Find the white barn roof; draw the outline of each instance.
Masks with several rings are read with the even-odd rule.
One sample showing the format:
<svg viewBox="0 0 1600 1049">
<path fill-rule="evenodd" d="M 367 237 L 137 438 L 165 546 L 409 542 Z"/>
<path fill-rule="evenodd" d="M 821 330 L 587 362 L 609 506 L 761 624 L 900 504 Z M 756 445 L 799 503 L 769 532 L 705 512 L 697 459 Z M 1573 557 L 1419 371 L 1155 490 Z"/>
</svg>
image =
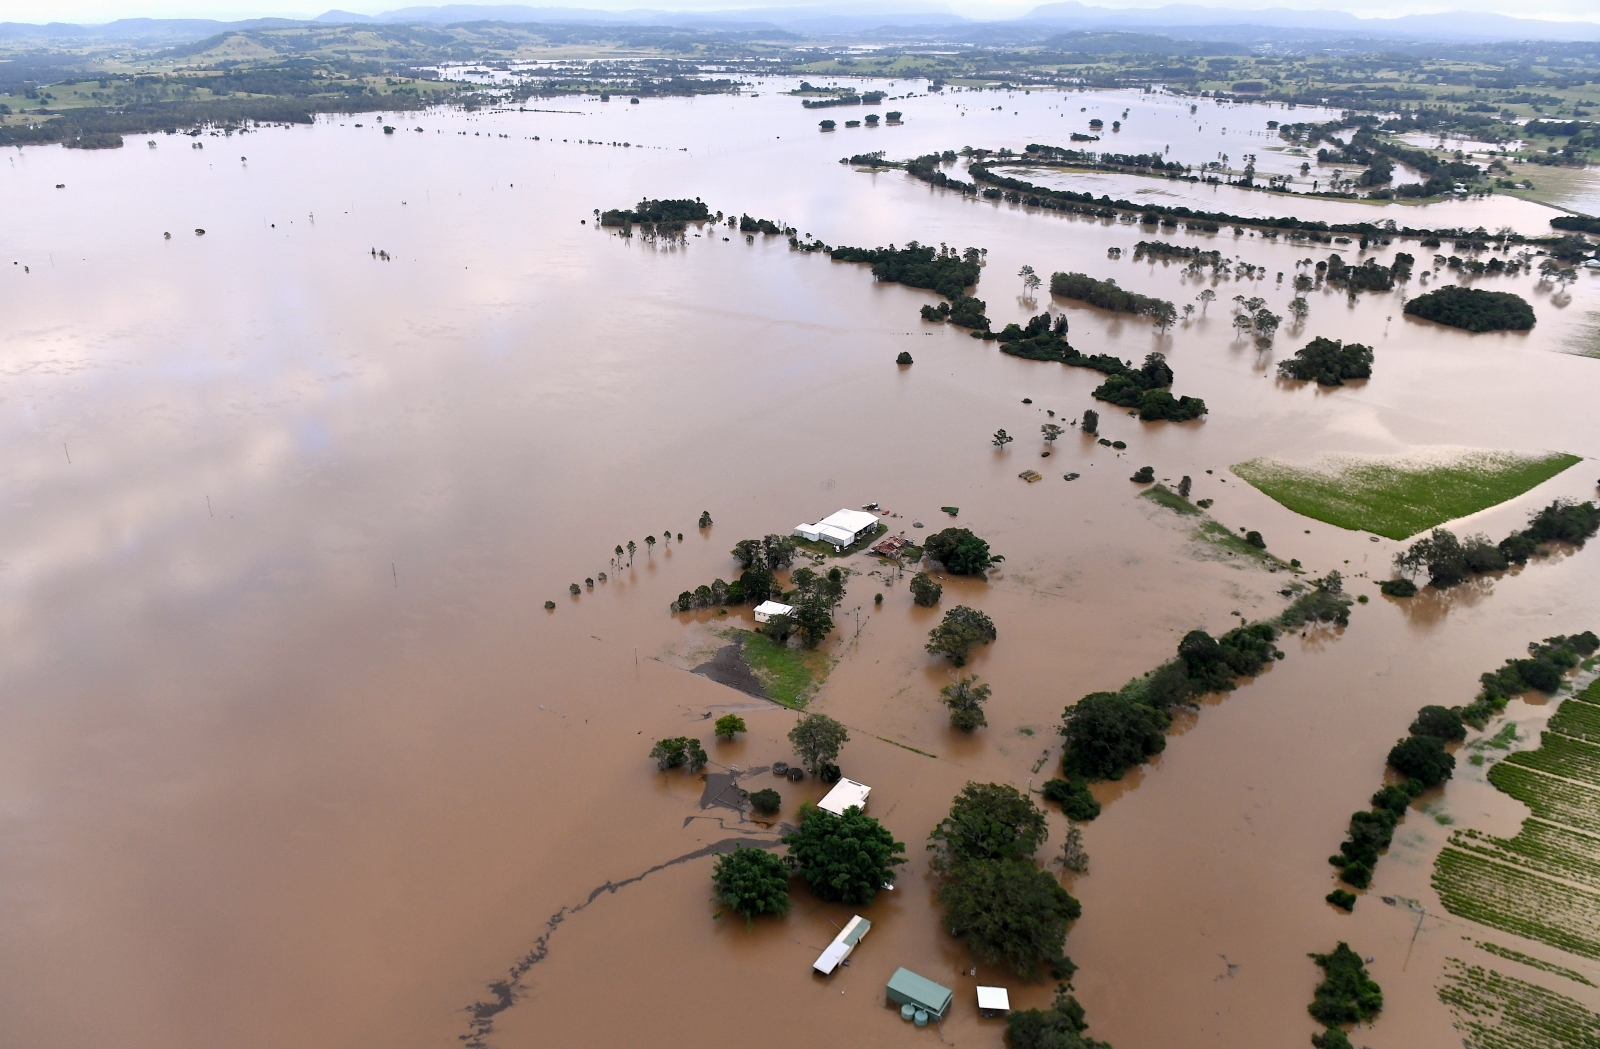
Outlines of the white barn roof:
<svg viewBox="0 0 1600 1049">
<path fill-rule="evenodd" d="M 878 523 L 878 517 L 870 512 L 848 509 L 840 509 L 822 520 L 819 525 L 837 527 L 850 532 L 853 536 L 871 528 L 875 528 Z"/>
<path fill-rule="evenodd" d="M 818 803 L 818 807 L 835 815 L 843 815 L 846 810 L 853 806 L 865 809 L 871 788 L 864 784 L 848 779 L 840 779 L 824 798 Z"/>
</svg>

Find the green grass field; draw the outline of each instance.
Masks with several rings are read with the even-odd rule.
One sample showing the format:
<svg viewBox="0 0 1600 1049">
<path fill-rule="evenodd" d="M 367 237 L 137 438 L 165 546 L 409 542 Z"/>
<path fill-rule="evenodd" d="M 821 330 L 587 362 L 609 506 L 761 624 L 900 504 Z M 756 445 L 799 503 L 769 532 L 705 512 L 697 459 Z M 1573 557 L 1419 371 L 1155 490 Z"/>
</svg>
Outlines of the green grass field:
<svg viewBox="0 0 1600 1049">
<path fill-rule="evenodd" d="M 832 668 L 833 660 L 819 651 L 776 645 L 762 633 L 739 631 L 743 636 L 741 654 L 773 701 L 794 709 L 803 709 Z"/>
<path fill-rule="evenodd" d="M 1330 459 L 1315 467 L 1299 466 L 1263 457 L 1232 466 L 1234 473 L 1276 501 L 1299 514 L 1343 528 L 1374 533 L 1393 539 L 1404 539 L 1442 523 L 1482 510 L 1523 494 L 1580 461 L 1580 456 L 1558 453 L 1535 456 L 1504 452 L 1465 452 L 1435 457 L 1354 457 Z"/>
</svg>

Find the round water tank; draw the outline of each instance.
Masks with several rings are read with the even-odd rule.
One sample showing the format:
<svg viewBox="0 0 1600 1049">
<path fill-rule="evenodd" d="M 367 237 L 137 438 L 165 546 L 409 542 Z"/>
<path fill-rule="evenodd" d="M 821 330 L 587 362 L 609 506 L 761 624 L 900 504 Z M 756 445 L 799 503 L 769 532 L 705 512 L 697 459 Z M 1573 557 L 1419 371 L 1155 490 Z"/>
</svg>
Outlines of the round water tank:
<svg viewBox="0 0 1600 1049">
<path fill-rule="evenodd" d="M 915 1011 L 914 1020 L 915 1025 L 919 1027 L 925 1027 L 929 1019 L 929 1014 L 924 1010 L 919 1009 Z"/>
<path fill-rule="evenodd" d="M 908 1021 L 912 1020 L 915 1012 L 916 1011 L 912 1005 L 908 1004 L 903 1004 L 901 1008 L 901 1013 L 902 1019 Z"/>
</svg>

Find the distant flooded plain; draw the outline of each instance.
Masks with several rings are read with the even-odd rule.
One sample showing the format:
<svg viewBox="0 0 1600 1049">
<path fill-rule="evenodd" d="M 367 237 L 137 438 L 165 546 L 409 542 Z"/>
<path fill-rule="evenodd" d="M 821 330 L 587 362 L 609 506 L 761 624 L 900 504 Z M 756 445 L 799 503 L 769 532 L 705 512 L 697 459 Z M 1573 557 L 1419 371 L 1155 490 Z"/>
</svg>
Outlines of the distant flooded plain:
<svg viewBox="0 0 1600 1049">
<path fill-rule="evenodd" d="M 1262 531 L 1274 555 L 1351 576 L 1352 624 L 1282 639 L 1287 660 L 1182 720 L 1158 761 L 1098 790 L 1106 812 L 1084 830 L 1091 870 L 1068 884 L 1085 909 L 1066 942 L 1093 1036 L 1118 1046 L 1305 1044 L 1316 969 L 1305 956 L 1344 939 L 1372 961 L 1387 1007 L 1358 1045 L 1446 1049 L 1461 1041 L 1433 989 L 1462 928 L 1378 902 L 1398 892 L 1442 916 L 1427 873 L 1448 829 L 1413 812 L 1352 916 L 1322 903 L 1346 820 L 1382 780 L 1384 755 L 1423 702 L 1467 703 L 1480 674 L 1544 635 L 1600 628 L 1600 552 L 1570 552 L 1461 590 L 1396 603 L 1376 593 L 1400 544 L 1298 518 L 1229 473 L 1242 460 L 1455 447 L 1600 455 L 1600 362 L 1568 352 L 1600 306 L 1591 274 L 1562 296 L 1530 275 L 1478 281 L 1534 303 L 1533 332 L 1473 336 L 1404 317 L 1402 296 L 1312 292 L 1310 318 L 1263 353 L 1234 335 L 1228 302 L 1257 294 L 1284 313 L 1296 261 L 1330 250 L 1246 235 L 1164 235 L 1260 266 L 1261 280 L 1204 281 L 1131 257 L 1141 228 L 962 198 L 888 171 L 857 173 L 840 156 L 1068 142 L 1069 113 L 1094 104 L 1132 135 L 1157 103 L 1136 93 L 924 96 L 925 84 L 884 84 L 904 125 L 820 132 L 816 122 L 873 110 L 807 111 L 768 82 L 757 97 L 535 102 L 541 112 L 434 113 L 330 122 L 226 137 L 132 139 L 116 153 L 31 149 L 7 155 L 0 364 L 6 512 L 0 520 L 0 1034 L 12 1045 L 182 1047 L 706 1044 L 897 1046 L 925 1038 L 883 1006 L 883 982 L 902 964 L 957 989 L 943 1039 L 998 1047 L 1004 1023 L 976 1016 L 974 984 L 1005 983 L 1018 1007 L 1046 1005 L 1054 989 L 978 965 L 940 926 L 923 844 L 967 780 L 1038 786 L 1059 768 L 1062 708 L 1159 665 L 1186 631 L 1277 614 L 1286 577 L 1217 553 L 1127 479 L 1146 463 L 1163 479 L 1190 475 L 1219 523 Z M 943 604 L 982 608 L 1000 634 L 970 665 L 994 690 L 985 730 L 955 734 L 937 697 L 951 670 L 921 648 L 938 615 L 860 555 L 826 652 L 837 663 L 811 705 L 850 726 L 842 764 L 911 857 L 849 968 L 823 983 L 808 966 L 852 912 L 797 891 L 785 921 L 712 920 L 712 851 L 778 835 L 730 803 L 733 784 L 779 788 L 786 816 L 822 790 L 753 771 L 787 760 L 793 714 L 690 673 L 749 612 L 669 614 L 678 592 L 733 573 L 732 544 L 872 501 L 912 536 L 946 525 L 945 505 L 1008 558 L 988 582 L 946 579 Z M 779 220 L 833 244 L 944 243 L 989 249 L 979 295 L 997 327 L 1052 308 L 1083 352 L 1167 353 L 1181 392 L 1211 406 L 1202 423 L 1146 425 L 1090 398 L 1097 374 L 1013 357 L 917 315 L 932 293 L 873 283 L 868 270 L 708 225 L 673 243 L 595 229 L 595 213 L 645 198 L 702 197 L 713 210 Z M 1021 265 L 1089 273 L 1185 305 L 1210 286 L 1217 299 L 1163 336 L 1146 323 L 1022 293 Z M 1375 346 L 1373 379 L 1333 390 L 1278 380 L 1275 362 L 1319 334 Z M 1593 498 L 1598 471 L 1592 457 L 1522 497 L 1453 527 L 1499 536 L 1555 497 Z M 1515 830 L 1522 808 L 1465 774 L 1436 800 L 1489 829 Z M 652 741 L 698 734 L 711 754 L 711 780 L 654 771 Z M 1039 425 L 1095 407 L 1120 453 L 1069 430 L 1046 460 Z M 707 718 L 734 709 L 750 724 L 746 738 L 715 743 Z M 1225 126 L 1262 128 L 1268 107 L 1232 107 Z M 642 544 L 630 567 L 607 563 L 629 539 Z M 1562 992 L 1600 1008 L 1600 992 L 1568 984 Z"/>
</svg>

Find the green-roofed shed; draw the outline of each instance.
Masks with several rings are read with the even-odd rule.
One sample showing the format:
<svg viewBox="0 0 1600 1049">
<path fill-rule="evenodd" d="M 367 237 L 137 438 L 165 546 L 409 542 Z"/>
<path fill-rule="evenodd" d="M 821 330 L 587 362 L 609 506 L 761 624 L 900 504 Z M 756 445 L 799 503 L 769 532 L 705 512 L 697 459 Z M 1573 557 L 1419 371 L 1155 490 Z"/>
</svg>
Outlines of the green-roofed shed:
<svg viewBox="0 0 1600 1049">
<path fill-rule="evenodd" d="M 898 969 L 888 982 L 886 995 L 890 1001 L 902 1005 L 909 1005 L 916 1009 L 924 1010 L 932 1016 L 942 1019 L 948 1010 L 953 998 L 953 991 L 903 967 Z"/>
</svg>

